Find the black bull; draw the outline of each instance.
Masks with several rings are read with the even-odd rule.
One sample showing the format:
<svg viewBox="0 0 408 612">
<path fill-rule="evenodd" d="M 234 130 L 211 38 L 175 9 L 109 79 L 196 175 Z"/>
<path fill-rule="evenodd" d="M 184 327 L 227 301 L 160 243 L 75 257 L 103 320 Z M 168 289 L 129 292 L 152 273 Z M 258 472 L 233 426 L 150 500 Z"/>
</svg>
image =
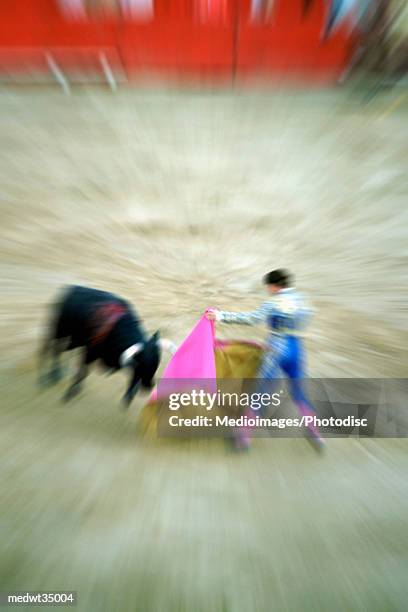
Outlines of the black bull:
<svg viewBox="0 0 408 612">
<path fill-rule="evenodd" d="M 40 380 L 43 384 L 56 382 L 61 379 L 60 355 L 65 351 L 83 347 L 80 365 L 72 383 L 64 395 L 64 400 L 68 400 L 77 395 L 88 372 L 88 366 L 97 360 L 111 372 L 127 367 L 131 373 L 130 384 L 123 398 L 125 404 L 129 405 L 140 386 L 152 389 L 154 376 L 159 365 L 161 356 L 161 343 L 158 332 L 148 338 L 136 313 L 128 302 L 114 294 L 86 287 L 70 286 L 64 290 L 62 296 L 54 306 L 47 336 L 40 353 Z M 52 357 L 51 369 L 45 374 L 41 373 L 46 356 Z"/>
</svg>

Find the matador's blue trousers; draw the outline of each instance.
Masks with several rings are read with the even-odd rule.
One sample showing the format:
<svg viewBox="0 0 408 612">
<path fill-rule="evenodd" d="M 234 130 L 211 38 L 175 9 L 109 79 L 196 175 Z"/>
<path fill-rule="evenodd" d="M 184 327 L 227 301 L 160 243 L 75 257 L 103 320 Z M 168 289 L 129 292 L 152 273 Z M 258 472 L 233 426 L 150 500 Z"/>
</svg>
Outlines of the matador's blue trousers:
<svg viewBox="0 0 408 612">
<path fill-rule="evenodd" d="M 312 410 L 312 407 L 304 389 L 303 379 L 305 375 L 304 368 L 304 354 L 302 340 L 293 335 L 286 334 L 270 338 L 269 349 L 265 354 L 257 375 L 257 379 L 261 379 L 257 392 L 267 392 L 270 394 L 274 385 L 274 380 L 282 378 L 282 374 L 287 375 L 289 382 L 289 391 L 294 402 L 299 408 L 299 404 Z"/>
</svg>

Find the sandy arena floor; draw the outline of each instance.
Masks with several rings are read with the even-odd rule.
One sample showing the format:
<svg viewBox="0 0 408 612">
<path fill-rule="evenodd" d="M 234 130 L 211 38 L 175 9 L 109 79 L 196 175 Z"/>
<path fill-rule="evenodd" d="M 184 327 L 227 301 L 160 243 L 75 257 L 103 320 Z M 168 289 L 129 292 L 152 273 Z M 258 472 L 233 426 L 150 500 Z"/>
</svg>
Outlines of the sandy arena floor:
<svg viewBox="0 0 408 612">
<path fill-rule="evenodd" d="M 1 529 L 0 590 L 76 589 L 79 611 L 136 612 L 392 611 L 406 610 L 408 558 L 408 443 L 404 440 L 330 440 L 325 457 L 317 456 L 304 440 L 257 440 L 250 455 L 230 455 L 221 441 L 176 444 L 137 437 L 137 417 L 144 398 L 138 397 L 127 415 L 118 406 L 126 381 L 121 374 L 108 378 L 92 372 L 83 394 L 69 406 L 59 402 L 67 381 L 42 393 L 35 384 L 35 353 L 46 315 L 46 306 L 63 283 L 79 282 L 115 291 L 132 299 L 149 329 L 179 342 L 208 305 L 241 310 L 255 307 L 263 297 L 260 278 L 270 267 L 285 266 L 295 271 L 299 286 L 318 310 L 308 338 L 310 375 L 317 377 L 407 377 L 407 295 L 407 99 L 395 108 L 393 94 L 376 99 L 367 107 L 348 92 L 276 93 L 184 92 L 152 90 L 111 93 L 95 88 L 64 97 L 59 91 L 2 91 L 0 96 L 1 192 L 0 415 L 2 516 Z M 264 337 L 264 329 L 218 328 L 221 337 Z"/>
</svg>

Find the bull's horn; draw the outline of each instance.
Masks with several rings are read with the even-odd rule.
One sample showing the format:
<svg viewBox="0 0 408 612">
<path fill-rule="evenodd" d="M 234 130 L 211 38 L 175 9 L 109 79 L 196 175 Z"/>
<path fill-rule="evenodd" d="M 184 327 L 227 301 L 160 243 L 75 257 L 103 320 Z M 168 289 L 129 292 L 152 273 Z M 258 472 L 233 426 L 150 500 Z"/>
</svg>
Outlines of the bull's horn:
<svg viewBox="0 0 408 612">
<path fill-rule="evenodd" d="M 122 353 L 119 360 L 120 366 L 123 367 L 128 366 L 134 356 L 140 352 L 143 348 L 143 343 L 137 343 L 131 346 Z"/>
<path fill-rule="evenodd" d="M 176 344 L 170 340 L 168 339 L 160 339 L 158 343 L 162 351 L 168 351 L 172 354 L 176 353 L 177 348 Z"/>
</svg>

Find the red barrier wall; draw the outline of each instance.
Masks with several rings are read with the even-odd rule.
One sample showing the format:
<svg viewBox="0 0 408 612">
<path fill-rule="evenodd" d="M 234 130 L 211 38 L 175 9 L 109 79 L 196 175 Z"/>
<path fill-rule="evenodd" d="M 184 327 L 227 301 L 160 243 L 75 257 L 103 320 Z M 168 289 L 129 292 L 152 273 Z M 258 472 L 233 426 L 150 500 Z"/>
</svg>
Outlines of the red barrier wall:
<svg viewBox="0 0 408 612">
<path fill-rule="evenodd" d="M 327 40 L 323 42 L 321 35 L 326 17 L 327 3 L 323 0 L 315 0 L 306 17 L 303 13 L 303 0 L 275 0 L 273 11 L 266 23 L 252 23 L 250 15 L 250 0 L 215 0 L 208 10 L 208 0 L 155 0 L 153 20 L 140 22 L 126 18 L 118 12 L 114 14 L 102 13 L 77 19 L 67 19 L 62 12 L 57 0 L 2 0 L 0 7 L 0 72 L 8 68 L 24 71 L 29 63 L 48 71 L 44 53 L 51 53 L 62 70 L 91 68 L 102 50 L 114 65 L 119 64 L 129 78 L 146 71 L 170 74 L 208 75 L 217 77 L 246 76 L 262 73 L 267 76 L 282 75 L 308 78 L 321 77 L 326 80 L 335 80 L 347 66 L 356 43 L 355 39 L 350 35 L 346 24 Z"/>
</svg>

